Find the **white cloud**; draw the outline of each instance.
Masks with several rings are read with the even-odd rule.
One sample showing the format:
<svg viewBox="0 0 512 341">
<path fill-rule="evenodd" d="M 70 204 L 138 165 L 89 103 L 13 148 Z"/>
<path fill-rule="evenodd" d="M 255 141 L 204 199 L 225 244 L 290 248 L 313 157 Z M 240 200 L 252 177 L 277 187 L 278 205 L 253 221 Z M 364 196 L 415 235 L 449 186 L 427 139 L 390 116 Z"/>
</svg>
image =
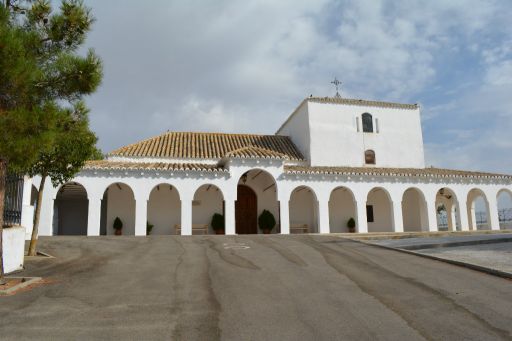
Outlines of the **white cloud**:
<svg viewBox="0 0 512 341">
<path fill-rule="evenodd" d="M 181 126 L 185 126 L 190 120 L 200 123 L 202 130 L 216 132 L 231 132 L 236 131 L 237 126 L 241 123 L 244 127 L 250 122 L 245 122 L 247 115 L 240 111 L 244 109 L 239 107 L 239 110 L 228 108 L 221 102 L 217 101 L 203 101 L 194 96 L 191 96 L 185 100 L 177 116 L 177 118 L 186 124 L 181 123 Z M 192 130 L 194 125 L 190 125 Z"/>
<path fill-rule="evenodd" d="M 443 134 L 440 140 L 426 144 L 426 155 L 427 163 L 438 166 L 461 169 L 481 170 L 508 173 L 512 173 L 512 158 L 509 157 L 512 146 L 511 134 L 512 130 L 512 98 L 512 84 L 505 85 L 493 85 L 485 83 L 478 89 L 466 93 L 457 100 L 446 105 L 446 112 L 453 112 L 455 117 L 448 128 L 443 129 Z"/>
<path fill-rule="evenodd" d="M 100 136 L 100 146 L 106 150 L 163 132 L 168 129 L 176 130 L 250 132 L 272 134 L 302 99 L 310 94 L 322 96 L 333 95 L 334 90 L 329 82 L 336 76 L 343 81 L 342 93 L 347 96 L 398 101 L 417 102 L 420 97 L 431 90 L 444 91 L 438 82 L 446 71 L 442 64 L 447 56 L 474 53 L 481 61 L 486 87 L 476 88 L 467 84 L 482 83 L 477 79 L 469 78 L 455 85 L 450 98 L 423 102 L 424 121 L 434 125 L 438 121 L 454 120 L 453 111 L 465 111 L 474 117 L 485 115 L 503 115 L 509 107 L 508 95 L 502 93 L 512 78 L 509 36 L 496 47 L 494 41 L 496 35 L 506 35 L 511 7 L 505 2 L 476 0 L 390 1 L 378 0 L 344 1 L 261 1 L 241 2 L 219 1 L 155 1 L 150 5 L 140 2 L 86 0 L 97 19 L 88 43 L 104 58 L 105 76 L 103 87 L 91 99 L 91 123 Z M 431 131 L 425 132 L 429 154 L 440 153 L 436 158 L 444 164 L 443 159 L 471 165 L 474 153 L 461 157 L 456 155 L 479 149 L 483 142 L 507 140 L 505 126 L 495 123 L 492 130 L 475 133 L 475 146 L 467 132 L 451 140 L 449 151 L 437 150 L 447 141 L 430 139 Z M 438 125 L 436 129 L 455 129 Z M 505 99 L 506 106 L 496 105 Z"/>
</svg>

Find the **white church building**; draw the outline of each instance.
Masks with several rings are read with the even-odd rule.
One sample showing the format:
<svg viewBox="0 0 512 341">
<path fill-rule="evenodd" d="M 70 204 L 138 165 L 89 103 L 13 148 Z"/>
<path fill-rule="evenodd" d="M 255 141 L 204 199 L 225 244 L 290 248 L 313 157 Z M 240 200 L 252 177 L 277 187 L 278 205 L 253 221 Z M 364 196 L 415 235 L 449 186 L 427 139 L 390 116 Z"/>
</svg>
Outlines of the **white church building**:
<svg viewBox="0 0 512 341">
<path fill-rule="evenodd" d="M 512 195 L 512 176 L 507 175 L 433 168 L 425 166 L 419 105 L 350 99 L 310 97 L 303 100 L 274 135 L 176 132 L 168 132 L 112 151 L 102 160 L 88 162 L 72 181 L 57 188 L 48 181 L 41 206 L 40 235 L 83 235 L 94 236 L 114 234 L 113 223 L 118 216 L 123 224 L 123 235 L 147 235 L 147 224 L 153 225 L 151 235 L 194 234 L 214 233 L 210 224 L 214 213 L 224 214 L 226 235 L 259 233 L 257 219 L 263 210 L 269 210 L 278 222 L 272 233 L 348 233 L 347 221 L 354 218 L 358 233 L 453 230 L 500 229 L 497 202 L 500 195 Z M 22 223 L 30 234 L 39 179 L 26 179 Z M 481 199 L 487 215 L 484 223 L 477 224 L 474 204 Z"/>
</svg>

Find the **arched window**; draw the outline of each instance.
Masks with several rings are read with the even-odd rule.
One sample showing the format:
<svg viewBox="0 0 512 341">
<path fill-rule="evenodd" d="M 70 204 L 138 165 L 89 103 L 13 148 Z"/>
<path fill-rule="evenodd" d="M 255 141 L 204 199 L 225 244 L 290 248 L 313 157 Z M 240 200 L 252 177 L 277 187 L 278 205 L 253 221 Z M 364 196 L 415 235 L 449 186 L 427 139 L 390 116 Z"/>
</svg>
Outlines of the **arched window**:
<svg viewBox="0 0 512 341">
<path fill-rule="evenodd" d="M 372 133 L 373 133 L 373 119 L 371 114 L 367 113 L 363 113 L 362 116 L 362 118 L 363 132 Z"/>
<path fill-rule="evenodd" d="M 375 153 L 373 150 L 366 150 L 365 153 L 365 164 L 370 164 L 374 165 L 376 164 L 376 160 Z"/>
</svg>

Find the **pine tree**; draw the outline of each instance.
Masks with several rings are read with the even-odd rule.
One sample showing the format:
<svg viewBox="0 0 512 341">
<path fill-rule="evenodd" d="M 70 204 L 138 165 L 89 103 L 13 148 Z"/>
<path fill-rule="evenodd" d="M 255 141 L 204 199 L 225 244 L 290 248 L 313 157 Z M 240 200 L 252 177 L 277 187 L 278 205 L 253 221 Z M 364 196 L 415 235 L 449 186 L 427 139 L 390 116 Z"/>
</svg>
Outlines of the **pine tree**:
<svg viewBox="0 0 512 341">
<path fill-rule="evenodd" d="M 3 207 L 5 191 L 5 177 L 7 169 L 25 172 L 33 172 L 41 163 L 42 159 L 59 151 L 60 140 L 64 138 L 63 121 L 71 124 L 76 129 L 88 130 L 86 116 L 73 121 L 73 115 L 79 112 L 86 115 L 81 99 L 85 96 L 92 93 L 97 89 L 102 77 L 101 61 L 91 49 L 83 56 L 79 55 L 78 50 L 83 44 L 94 20 L 89 9 L 79 0 L 63 0 L 59 12 L 53 12 L 50 0 L 6 0 L 0 6 L 0 281 L 3 276 L 1 239 L 3 222 Z M 70 167 L 76 172 L 78 168 Z"/>
</svg>

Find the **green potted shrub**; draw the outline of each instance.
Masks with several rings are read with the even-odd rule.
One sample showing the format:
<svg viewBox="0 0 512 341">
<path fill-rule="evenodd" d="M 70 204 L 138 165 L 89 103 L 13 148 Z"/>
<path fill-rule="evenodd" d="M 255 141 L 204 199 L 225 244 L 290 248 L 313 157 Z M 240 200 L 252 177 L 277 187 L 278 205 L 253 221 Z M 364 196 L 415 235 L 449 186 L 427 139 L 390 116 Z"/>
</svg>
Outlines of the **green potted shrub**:
<svg viewBox="0 0 512 341">
<path fill-rule="evenodd" d="M 113 227 L 115 231 L 115 235 L 122 235 L 122 232 L 123 224 L 120 218 L 118 217 L 116 217 L 113 224 Z"/>
<path fill-rule="evenodd" d="M 350 233 L 354 233 L 355 231 L 356 223 L 354 219 L 355 218 L 350 218 L 347 222 L 347 227 Z"/>
<path fill-rule="evenodd" d="M 216 213 L 212 216 L 211 224 L 212 228 L 218 236 L 219 235 L 225 234 L 225 224 L 224 217 L 222 214 Z"/>
<path fill-rule="evenodd" d="M 263 210 L 258 219 L 259 228 L 261 229 L 264 234 L 270 234 L 276 224 L 276 221 L 273 214 L 269 211 L 267 210 Z"/>
<path fill-rule="evenodd" d="M 147 230 L 146 228 L 147 235 L 150 235 L 154 226 L 154 225 L 149 223 L 148 221 L 147 224 Z"/>
</svg>

